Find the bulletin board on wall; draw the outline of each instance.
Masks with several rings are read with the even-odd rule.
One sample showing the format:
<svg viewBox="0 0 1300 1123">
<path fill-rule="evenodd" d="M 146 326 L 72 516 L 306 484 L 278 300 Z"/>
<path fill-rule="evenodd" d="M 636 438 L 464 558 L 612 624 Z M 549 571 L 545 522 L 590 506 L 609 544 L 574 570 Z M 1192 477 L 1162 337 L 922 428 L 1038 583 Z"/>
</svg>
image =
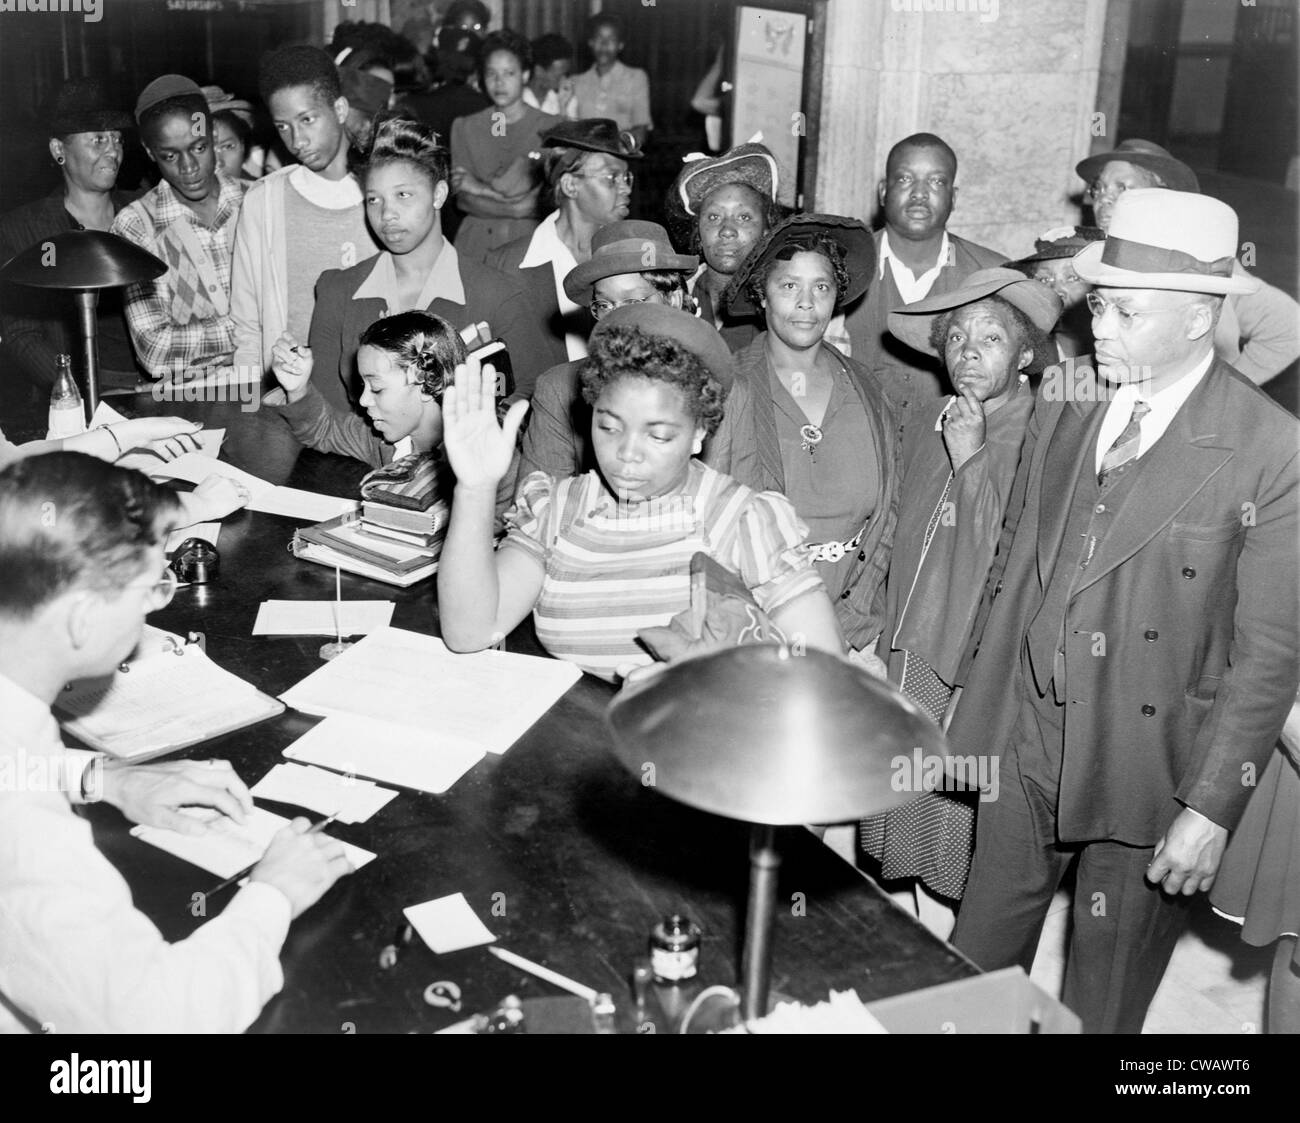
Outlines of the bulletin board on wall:
<svg viewBox="0 0 1300 1123">
<path fill-rule="evenodd" d="M 781 172 L 778 202 L 801 210 L 815 198 L 815 175 L 821 102 L 827 0 L 770 0 L 760 4 L 736 4 L 734 15 L 732 43 L 725 92 L 731 145 L 745 143 L 761 132 L 764 144 L 774 153 Z"/>
</svg>

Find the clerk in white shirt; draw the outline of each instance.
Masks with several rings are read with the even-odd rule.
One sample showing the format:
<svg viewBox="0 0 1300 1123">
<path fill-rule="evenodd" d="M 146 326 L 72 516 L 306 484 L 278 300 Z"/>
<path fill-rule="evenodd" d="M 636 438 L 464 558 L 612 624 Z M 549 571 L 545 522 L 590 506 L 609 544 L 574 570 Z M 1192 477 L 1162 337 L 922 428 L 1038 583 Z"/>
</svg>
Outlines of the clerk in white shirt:
<svg viewBox="0 0 1300 1123">
<path fill-rule="evenodd" d="M 137 821 L 193 833 L 206 829 L 179 809 L 207 805 L 240 822 L 253 807 L 249 791 L 225 761 L 115 767 L 95 755 L 65 749 L 49 707 L 66 682 L 109 673 L 135 649 L 147 613 L 165 602 L 174 586 L 164 574 L 163 543 L 178 511 L 175 495 L 138 474 L 83 454 L 58 452 L 21 459 L 0 472 L 0 714 L 0 908 L 0 1032 L 232 1032 L 246 1029 L 284 982 L 278 956 L 291 921 L 317 901 L 350 868 L 341 846 L 297 819 L 275 837 L 248 880 L 222 912 L 185 939 L 171 944 L 133 904 L 127 882 L 95 847 L 89 825 L 74 812 L 73 804 L 104 799 Z"/>
</svg>

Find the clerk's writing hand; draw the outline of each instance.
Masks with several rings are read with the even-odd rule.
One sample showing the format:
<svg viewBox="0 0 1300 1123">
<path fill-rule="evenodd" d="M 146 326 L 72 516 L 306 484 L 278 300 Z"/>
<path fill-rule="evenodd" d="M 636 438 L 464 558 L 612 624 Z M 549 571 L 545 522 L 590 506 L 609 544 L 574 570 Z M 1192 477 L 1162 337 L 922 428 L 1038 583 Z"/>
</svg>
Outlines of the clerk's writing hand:
<svg viewBox="0 0 1300 1123">
<path fill-rule="evenodd" d="M 456 367 L 454 384 L 445 389 L 442 406 L 444 450 L 456 477 L 458 487 L 475 488 L 495 487 L 508 471 L 514 455 L 516 439 L 529 403 L 523 400 L 513 403 L 502 424 L 497 420 L 495 398 L 497 375 L 492 365 L 483 366 L 473 357 Z"/>
<path fill-rule="evenodd" d="M 1145 875 L 1147 880 L 1173 895 L 1181 894 L 1189 896 L 1212 887 L 1227 844 L 1229 831 L 1190 808 L 1185 808 L 1176 818 L 1156 845 L 1153 858 Z"/>
<path fill-rule="evenodd" d="M 252 795 L 227 760 L 208 760 L 133 765 L 112 761 L 103 766 L 103 800 L 116 806 L 132 821 L 192 835 L 207 833 L 207 822 L 180 809 L 187 807 L 211 808 L 242 824 L 253 809 Z"/>
<path fill-rule="evenodd" d="M 271 367 L 276 379 L 284 390 L 289 403 L 297 402 L 305 395 L 312 371 L 313 357 L 310 349 L 299 344 L 292 334 L 284 332 L 272 347 Z"/>
<path fill-rule="evenodd" d="M 340 843 L 321 832 L 310 833 L 310 821 L 300 817 L 293 820 L 273 837 L 263 857 L 252 870 L 249 880 L 264 882 L 280 890 L 290 902 L 292 915 L 295 919 L 319 900 L 340 877 L 353 871 Z"/>
</svg>

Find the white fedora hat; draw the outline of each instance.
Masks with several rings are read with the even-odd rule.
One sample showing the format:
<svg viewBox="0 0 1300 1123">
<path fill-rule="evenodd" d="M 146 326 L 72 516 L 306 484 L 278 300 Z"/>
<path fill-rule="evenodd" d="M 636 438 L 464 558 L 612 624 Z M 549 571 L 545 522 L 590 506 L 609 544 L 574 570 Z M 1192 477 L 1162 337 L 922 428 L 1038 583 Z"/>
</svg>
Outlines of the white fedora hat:
<svg viewBox="0 0 1300 1123">
<path fill-rule="evenodd" d="M 1106 239 L 1084 247 L 1072 260 L 1078 277 L 1097 286 L 1171 290 L 1223 295 L 1255 292 L 1260 284 L 1249 276 L 1234 276 L 1235 255 L 1238 247 L 1238 220 L 1235 211 L 1222 201 L 1203 195 L 1158 188 L 1126 190 L 1116 202 Z"/>
</svg>

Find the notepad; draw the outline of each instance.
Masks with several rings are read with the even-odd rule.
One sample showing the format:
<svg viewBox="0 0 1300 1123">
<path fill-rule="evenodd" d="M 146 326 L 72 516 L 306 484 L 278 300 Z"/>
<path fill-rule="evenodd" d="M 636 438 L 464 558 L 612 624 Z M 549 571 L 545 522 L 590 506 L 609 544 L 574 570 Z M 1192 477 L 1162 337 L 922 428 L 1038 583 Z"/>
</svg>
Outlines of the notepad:
<svg viewBox="0 0 1300 1123">
<path fill-rule="evenodd" d="M 309 765 L 282 763 L 276 765 L 250 790 L 255 797 L 293 805 L 328 815 L 337 813 L 338 821 L 348 824 L 365 822 L 397 796 L 397 792 L 353 775 L 342 775 Z"/>
<path fill-rule="evenodd" d="M 202 808 L 198 816 L 206 821 L 209 829 L 205 834 L 193 836 L 158 827 L 138 825 L 129 832 L 141 840 L 168 852 L 221 878 L 229 878 L 260 861 L 275 834 L 291 821 L 261 808 L 255 808 L 242 825 L 223 815 Z M 338 839 L 354 869 L 360 869 L 376 857 L 375 853 Z"/>
<path fill-rule="evenodd" d="M 336 631 L 343 636 L 366 635 L 390 624 L 395 606 L 393 601 L 359 600 L 338 602 L 326 600 L 269 600 L 261 604 L 253 628 L 252 635 L 335 635 Z"/>
<path fill-rule="evenodd" d="M 484 749 L 478 745 L 453 738 L 432 729 L 419 729 L 368 718 L 344 715 L 328 717 L 282 751 L 287 759 L 313 764 L 342 773 L 369 777 L 382 782 L 427 793 L 441 794 L 447 791 L 485 755 Z"/>
<path fill-rule="evenodd" d="M 457 893 L 403 909 L 403 913 L 428 947 L 437 954 L 444 954 L 465 948 L 495 942 L 496 937 L 482 922 L 467 901 L 463 893 Z"/>
<path fill-rule="evenodd" d="M 62 727 L 88 745 L 121 759 L 139 761 L 193 745 L 283 712 L 284 705 L 218 665 L 200 648 L 172 634 L 148 627 L 137 655 L 114 674 L 72 683 L 55 698 L 54 707 L 63 718 Z"/>
<path fill-rule="evenodd" d="M 492 650 L 473 654 L 455 654 L 437 639 L 390 626 L 370 634 L 341 655 L 312 673 L 281 696 L 286 703 L 304 712 L 324 716 L 351 715 L 406 726 L 499 754 L 504 752 L 582 676 L 577 666 L 568 662 Z"/>
<path fill-rule="evenodd" d="M 249 509 L 314 522 L 326 520 L 357 509 L 357 501 L 272 484 L 231 464 L 197 453 L 189 453 L 150 470 L 150 475 L 157 479 L 176 479 L 197 484 L 213 474 L 223 475 L 243 485 L 250 494 Z"/>
</svg>

